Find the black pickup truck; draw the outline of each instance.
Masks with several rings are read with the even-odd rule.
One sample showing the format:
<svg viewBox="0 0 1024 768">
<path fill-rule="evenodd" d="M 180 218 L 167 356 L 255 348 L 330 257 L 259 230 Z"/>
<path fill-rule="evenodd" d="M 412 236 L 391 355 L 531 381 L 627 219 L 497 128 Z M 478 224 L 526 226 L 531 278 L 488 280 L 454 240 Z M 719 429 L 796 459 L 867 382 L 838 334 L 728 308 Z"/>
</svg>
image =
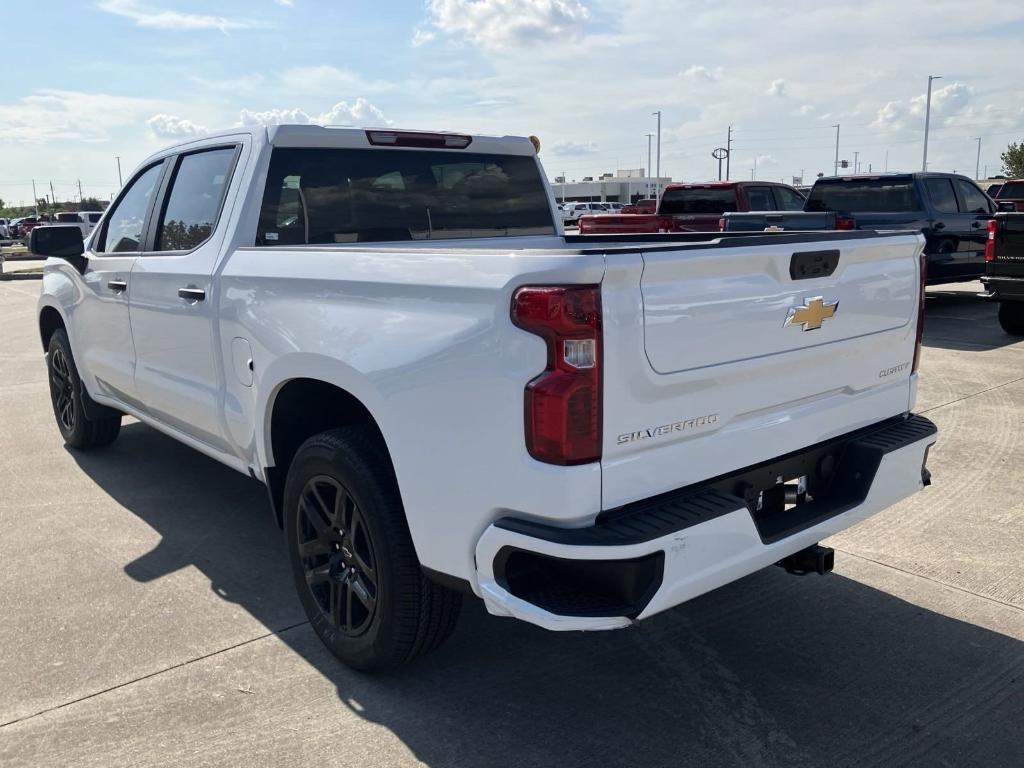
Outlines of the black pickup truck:
<svg viewBox="0 0 1024 768">
<path fill-rule="evenodd" d="M 986 272 L 981 279 L 986 291 L 981 294 L 984 298 L 999 302 L 999 323 L 1006 332 L 1013 335 L 1024 335 L 1024 214 L 998 213 L 988 224 L 988 237 L 985 250 Z"/>
<path fill-rule="evenodd" d="M 721 228 L 726 231 L 846 229 L 879 230 L 917 230 L 925 235 L 929 285 L 978 279 L 985 271 L 984 251 L 986 239 L 986 222 L 996 212 L 997 206 L 973 181 L 959 174 L 932 172 L 914 172 L 819 178 L 809 193 L 803 212 L 725 214 Z"/>
</svg>

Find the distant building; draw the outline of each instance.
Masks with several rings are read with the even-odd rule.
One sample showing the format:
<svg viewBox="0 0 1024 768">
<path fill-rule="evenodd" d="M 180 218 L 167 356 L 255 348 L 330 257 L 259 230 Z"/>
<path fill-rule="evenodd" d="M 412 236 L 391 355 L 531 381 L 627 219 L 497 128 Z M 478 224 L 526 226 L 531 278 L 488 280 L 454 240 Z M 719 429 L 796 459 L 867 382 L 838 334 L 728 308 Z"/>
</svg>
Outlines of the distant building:
<svg viewBox="0 0 1024 768">
<path fill-rule="evenodd" d="M 645 169 L 619 169 L 615 174 L 605 173 L 595 180 L 592 176 L 585 176 L 579 181 L 559 176 L 552 181 L 553 191 L 558 202 L 613 202 L 628 203 L 643 199 L 659 197 L 662 189 L 672 181 L 671 177 L 652 178 L 645 175 Z"/>
</svg>

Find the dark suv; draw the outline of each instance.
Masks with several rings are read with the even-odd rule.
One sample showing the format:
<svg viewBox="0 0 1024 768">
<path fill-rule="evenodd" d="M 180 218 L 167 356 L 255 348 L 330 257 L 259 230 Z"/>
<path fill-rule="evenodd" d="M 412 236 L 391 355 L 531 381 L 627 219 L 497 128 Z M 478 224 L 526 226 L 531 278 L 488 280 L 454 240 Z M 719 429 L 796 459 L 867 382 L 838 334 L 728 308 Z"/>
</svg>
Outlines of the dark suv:
<svg viewBox="0 0 1024 768">
<path fill-rule="evenodd" d="M 809 212 L 831 211 L 852 216 L 857 229 L 873 230 L 914 229 L 925 234 L 928 259 L 928 283 L 935 284 L 979 278 L 985 271 L 984 251 L 987 234 L 987 222 L 995 213 L 996 205 L 973 181 L 959 174 L 931 172 L 889 174 L 823 178 L 817 181 L 810 192 L 805 208 Z"/>
</svg>

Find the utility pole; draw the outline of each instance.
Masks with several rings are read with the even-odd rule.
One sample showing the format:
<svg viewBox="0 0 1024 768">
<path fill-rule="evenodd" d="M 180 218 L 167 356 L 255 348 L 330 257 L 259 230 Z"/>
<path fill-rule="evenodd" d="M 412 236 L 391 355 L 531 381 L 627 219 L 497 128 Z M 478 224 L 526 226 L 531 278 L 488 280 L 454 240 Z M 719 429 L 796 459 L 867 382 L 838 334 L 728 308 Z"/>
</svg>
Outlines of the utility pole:
<svg viewBox="0 0 1024 768">
<path fill-rule="evenodd" d="M 52 202 L 51 211 L 56 209 L 56 198 L 53 187 L 52 180 L 49 183 L 51 194 L 51 198 Z"/>
<path fill-rule="evenodd" d="M 647 133 L 646 136 L 648 140 L 648 145 L 647 168 L 646 174 L 647 178 L 646 187 L 646 198 L 651 199 L 650 186 L 650 180 L 652 168 L 651 169 L 652 147 L 652 139 L 654 135 L 653 133 Z"/>
<path fill-rule="evenodd" d="M 660 150 L 661 128 L 661 120 L 662 114 L 661 109 L 651 114 L 657 116 L 657 143 L 656 150 L 657 148 L 656 157 L 656 179 L 660 179 Z M 656 181 L 656 185 L 660 185 L 660 181 Z"/>
<path fill-rule="evenodd" d="M 84 201 L 84 197 L 82 191 L 81 183 L 80 179 L 77 180 L 78 184 L 79 196 L 81 205 Z"/>
<path fill-rule="evenodd" d="M 753 160 L 753 166 L 752 170 L 751 181 L 756 180 L 757 158 L 756 153 Z"/>
<path fill-rule="evenodd" d="M 562 176 L 562 203 L 565 204 L 565 199 L 567 179 L 566 173 L 563 169 Z"/>
<path fill-rule="evenodd" d="M 116 156 L 117 165 L 119 182 L 119 187 L 123 186 L 122 174 L 121 171 L 120 156 Z"/>
<path fill-rule="evenodd" d="M 839 159 L 839 148 L 840 128 L 840 124 L 836 124 L 832 126 L 836 129 L 835 159 L 834 170 L 834 175 L 838 177 Z"/>
<path fill-rule="evenodd" d="M 928 75 L 928 81 L 926 103 L 926 114 L 924 134 L 924 142 L 922 166 L 922 171 L 927 171 L 928 144 L 930 123 L 930 111 L 932 91 L 932 84 L 934 80 L 941 79 L 941 76 Z"/>
<path fill-rule="evenodd" d="M 730 124 L 728 127 L 726 149 L 726 180 L 729 180 L 730 174 L 731 146 L 731 140 L 732 128 Z"/>
<path fill-rule="evenodd" d="M 33 197 L 33 202 L 36 219 L 39 217 L 38 201 L 34 179 L 32 179 Z"/>
<path fill-rule="evenodd" d="M 888 166 L 889 152 L 890 151 L 886 150 L 885 157 L 885 171 L 888 172 Z"/>
<path fill-rule="evenodd" d="M 977 180 L 981 177 L 979 175 L 980 169 L 980 157 L 981 151 L 982 137 L 977 137 L 976 140 L 978 144 L 977 149 L 975 180 Z"/>
<path fill-rule="evenodd" d="M 855 174 L 859 173 L 859 162 L 858 164 L 859 151 L 854 151 L 854 172 Z"/>
</svg>

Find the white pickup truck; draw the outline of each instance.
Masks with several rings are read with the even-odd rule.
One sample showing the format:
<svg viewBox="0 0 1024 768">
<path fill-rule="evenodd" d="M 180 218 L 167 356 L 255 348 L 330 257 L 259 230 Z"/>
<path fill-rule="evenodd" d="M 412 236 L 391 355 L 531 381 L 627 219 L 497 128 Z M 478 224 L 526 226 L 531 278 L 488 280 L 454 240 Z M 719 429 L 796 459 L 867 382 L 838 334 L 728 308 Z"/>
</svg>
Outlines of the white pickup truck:
<svg viewBox="0 0 1024 768">
<path fill-rule="evenodd" d="M 57 425 L 73 449 L 97 448 L 115 440 L 125 413 L 266 484 L 275 520 L 284 532 L 299 596 L 317 634 L 341 660 L 360 669 L 395 666 L 439 645 L 453 629 L 464 592 L 481 597 L 488 611 L 559 631 L 623 628 L 773 563 L 795 572 L 829 571 L 832 553 L 817 542 L 913 494 L 929 481 L 925 461 L 937 429 L 913 414 L 923 308 L 922 235 L 904 232 L 696 233 L 595 238 L 565 236 L 533 142 L 524 138 L 283 125 L 224 133 L 166 149 L 143 162 L 85 243 L 77 226 L 37 228 L 30 247 L 47 257 L 38 316 Z"/>
</svg>

